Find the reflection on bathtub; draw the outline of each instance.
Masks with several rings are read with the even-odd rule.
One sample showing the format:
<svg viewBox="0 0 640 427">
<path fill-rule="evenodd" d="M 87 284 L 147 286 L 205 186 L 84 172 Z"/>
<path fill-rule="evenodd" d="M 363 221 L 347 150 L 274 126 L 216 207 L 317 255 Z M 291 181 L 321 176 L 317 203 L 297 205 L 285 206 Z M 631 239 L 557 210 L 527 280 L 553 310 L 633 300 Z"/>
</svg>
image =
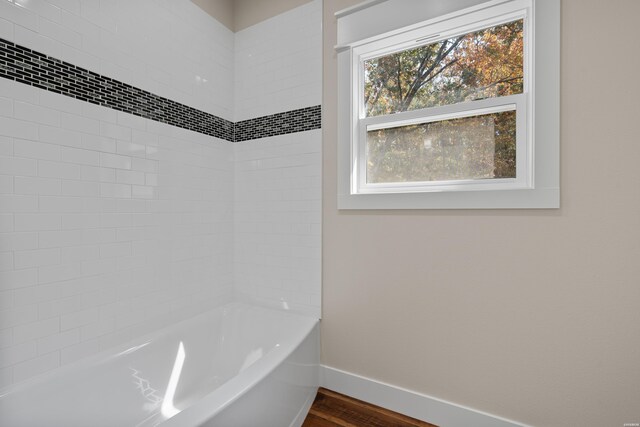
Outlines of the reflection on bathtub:
<svg viewBox="0 0 640 427">
<path fill-rule="evenodd" d="M 147 342 L 146 343 L 135 346 L 132 347 L 117 354 L 116 357 L 118 357 L 132 353 L 140 349 L 141 349 L 150 344 L 151 343 Z M 130 369 L 135 370 L 134 368 L 130 368 Z"/>
<path fill-rule="evenodd" d="M 246 357 L 240 369 L 240 372 L 244 370 L 262 357 L 264 353 L 263 348 L 257 348 L 259 349 L 252 350 Z"/>
<path fill-rule="evenodd" d="M 166 418 L 170 418 L 181 411 L 174 406 L 174 398 L 176 390 L 184 364 L 185 356 L 184 346 L 182 341 L 180 341 L 176 357 L 172 371 L 162 404 L 161 411 Z"/>
<path fill-rule="evenodd" d="M 148 380 L 140 376 L 141 372 L 133 368 L 130 368 L 136 387 L 142 395 L 148 402 L 144 404 L 144 409 L 150 412 L 154 410 L 159 406 L 162 401 L 162 398 L 156 394 L 157 390 L 153 388 Z"/>
</svg>

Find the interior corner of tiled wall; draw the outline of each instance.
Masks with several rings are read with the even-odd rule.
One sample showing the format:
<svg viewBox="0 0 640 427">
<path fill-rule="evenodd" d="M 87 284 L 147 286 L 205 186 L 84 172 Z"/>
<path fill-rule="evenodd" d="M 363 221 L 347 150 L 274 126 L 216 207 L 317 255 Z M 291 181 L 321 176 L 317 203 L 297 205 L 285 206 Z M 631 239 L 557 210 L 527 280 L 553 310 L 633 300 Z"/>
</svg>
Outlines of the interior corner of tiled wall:
<svg viewBox="0 0 640 427">
<path fill-rule="evenodd" d="M 260 303 L 291 307 L 317 316 L 319 312 L 320 218 L 320 117 L 319 74 L 306 73 L 305 61 L 320 61 L 319 36 L 306 32 L 294 40 L 280 38 L 277 45 L 265 45 L 260 25 L 235 35 L 221 25 L 211 25 L 188 0 L 160 3 L 150 0 L 131 2 L 64 2 L 46 0 L 19 5 L 0 0 L 0 387 L 21 381 L 91 355 L 246 293 Z M 308 27 L 288 18 L 315 20 L 320 32 L 320 12 L 274 17 L 283 28 L 294 30 Z M 247 66 L 260 77 L 240 91 Z M 309 39 L 304 59 L 297 63 L 290 54 Z M 246 49 L 233 53 L 241 37 Z"/>
</svg>

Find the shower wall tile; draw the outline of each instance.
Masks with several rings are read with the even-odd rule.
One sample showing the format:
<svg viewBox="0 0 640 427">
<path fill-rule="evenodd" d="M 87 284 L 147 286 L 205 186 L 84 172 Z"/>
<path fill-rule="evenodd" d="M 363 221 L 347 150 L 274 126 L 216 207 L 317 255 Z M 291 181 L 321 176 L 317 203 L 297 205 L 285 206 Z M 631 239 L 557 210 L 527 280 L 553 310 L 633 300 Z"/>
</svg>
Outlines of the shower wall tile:
<svg viewBox="0 0 640 427">
<path fill-rule="evenodd" d="M 235 109 L 235 122 L 313 106 L 320 105 L 322 100 L 322 0 L 314 0 L 306 4 L 235 33 L 235 82 L 234 87 Z"/>
<path fill-rule="evenodd" d="M 13 107 L 4 110 L 0 130 L 0 305 L 0 383 L 5 386 L 48 371 L 228 301 L 233 295 L 232 248 L 233 210 L 233 145 L 201 134 L 144 119 L 114 114 L 104 107 L 85 108 L 80 101 L 41 91 L 33 93 L 30 86 L 2 79 L 0 89 Z"/>
<path fill-rule="evenodd" d="M 13 23 L 1 18 L 0 19 L 0 38 L 3 38 L 9 40 L 13 40 L 14 28 Z"/>
<path fill-rule="evenodd" d="M 320 192 L 321 132 L 318 127 L 321 99 L 321 0 L 317 0 L 234 35 L 187 0 L 164 1 L 19 0 L 0 2 L 0 37 L 227 120 L 243 121 L 312 107 L 314 117 L 296 133 L 230 144 L 221 140 L 0 78 L 0 387 L 43 373 L 228 301 L 234 293 L 243 298 L 320 316 Z M 259 122 L 249 124 L 262 128 L 260 136 L 274 135 Z"/>
<path fill-rule="evenodd" d="M 282 308 L 294 310 L 320 317 L 321 267 L 321 129 L 299 133 L 255 140 L 236 144 L 234 219 L 234 264 L 235 288 L 240 298 Z"/>
<path fill-rule="evenodd" d="M 118 122 L 134 128 L 140 128 L 141 118 L 146 118 L 232 141 L 234 127 L 233 123 L 219 117 L 112 79 L 39 52 L 0 38 L 0 77 L 61 94 L 90 103 L 123 112 L 118 114 Z M 13 109 L 15 118 L 57 126 L 60 121 L 60 113 L 40 109 L 28 103 L 17 103 Z M 128 130 L 120 131 L 118 125 L 101 125 L 101 134 L 107 136 L 129 141 L 131 137 Z M 66 117 L 63 127 L 88 132 L 96 125 L 95 121 L 74 122 Z"/>
<path fill-rule="evenodd" d="M 321 38 L 322 0 L 315 0 L 304 5 L 236 33 L 236 47 L 235 116 L 236 122 L 234 216 L 234 278 L 236 293 L 240 298 L 282 308 L 294 310 L 318 317 L 321 313 L 321 146 L 322 134 L 320 127 L 321 81 Z M 272 132 L 277 127 L 301 128 L 299 133 Z M 263 138 L 241 142 L 251 133 L 256 133 Z M 292 110 L 299 110 L 294 120 L 287 117 Z"/>
<path fill-rule="evenodd" d="M 40 0 L 36 1 L 0 1 L 0 37 L 139 88 L 229 120 L 233 120 L 233 86 L 228 84 L 233 78 L 233 62 L 234 34 L 188 0 L 161 2 L 150 0 L 123 1 L 119 0 L 101 2 L 88 0 L 77 1 Z"/>
</svg>

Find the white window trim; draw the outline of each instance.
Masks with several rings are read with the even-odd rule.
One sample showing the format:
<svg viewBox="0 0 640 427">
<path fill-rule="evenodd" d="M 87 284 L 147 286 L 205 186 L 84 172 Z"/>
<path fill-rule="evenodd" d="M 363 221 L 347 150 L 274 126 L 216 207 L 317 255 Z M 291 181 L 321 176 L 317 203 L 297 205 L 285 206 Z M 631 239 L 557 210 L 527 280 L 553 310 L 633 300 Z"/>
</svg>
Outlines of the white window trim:
<svg viewBox="0 0 640 427">
<path fill-rule="evenodd" d="M 426 209 L 555 208 L 559 206 L 559 0 L 509 0 L 475 1 L 476 5 L 462 8 L 475 0 L 377 0 L 353 9 L 338 12 L 338 132 L 338 209 Z M 473 108 L 486 111 L 508 105 L 518 105 L 518 132 L 526 132 L 526 137 L 518 135 L 517 160 L 517 171 L 528 169 L 529 173 L 519 175 L 516 179 L 482 180 L 472 182 L 402 183 L 404 193 L 396 193 L 399 185 L 357 184 L 364 181 L 364 168 L 358 163 L 363 160 L 364 139 L 367 125 L 375 126 L 383 122 L 390 123 L 389 116 L 361 118 L 362 104 L 353 109 L 355 102 L 362 103 L 361 86 L 352 83 L 352 70 L 359 70 L 363 58 L 379 56 L 378 46 L 395 46 L 385 51 L 402 51 L 404 41 L 411 40 L 415 43 L 415 34 L 425 35 L 425 26 L 440 39 L 446 38 L 443 28 L 456 28 L 456 33 L 462 33 L 469 14 L 475 15 L 468 31 L 520 18 L 526 8 L 530 27 L 525 33 L 531 35 L 531 40 L 525 40 L 525 46 L 531 48 L 525 55 L 525 85 L 524 94 L 472 102 Z M 469 105 L 457 104 L 427 109 L 430 113 L 439 116 L 441 120 L 459 114 L 469 117 Z M 377 19 L 394 22 L 398 29 L 378 36 L 371 35 L 370 23 Z M 393 122 L 406 123 L 423 121 L 424 111 L 409 111 L 393 115 Z M 431 17 L 437 3 L 459 9 Z M 534 127 L 523 126 L 528 120 Z M 531 61 L 533 67 L 527 67 L 527 61 Z"/>
</svg>

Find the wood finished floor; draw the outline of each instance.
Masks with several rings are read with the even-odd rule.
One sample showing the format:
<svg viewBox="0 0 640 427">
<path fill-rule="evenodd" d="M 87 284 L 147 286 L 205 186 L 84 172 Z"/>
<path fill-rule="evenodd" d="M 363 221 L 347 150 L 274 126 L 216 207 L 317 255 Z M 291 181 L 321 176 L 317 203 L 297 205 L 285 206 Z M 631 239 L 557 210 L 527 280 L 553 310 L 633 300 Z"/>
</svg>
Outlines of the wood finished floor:
<svg viewBox="0 0 640 427">
<path fill-rule="evenodd" d="M 302 427 L 436 427 L 436 426 L 356 399 L 320 387 L 314 402 Z"/>
</svg>

